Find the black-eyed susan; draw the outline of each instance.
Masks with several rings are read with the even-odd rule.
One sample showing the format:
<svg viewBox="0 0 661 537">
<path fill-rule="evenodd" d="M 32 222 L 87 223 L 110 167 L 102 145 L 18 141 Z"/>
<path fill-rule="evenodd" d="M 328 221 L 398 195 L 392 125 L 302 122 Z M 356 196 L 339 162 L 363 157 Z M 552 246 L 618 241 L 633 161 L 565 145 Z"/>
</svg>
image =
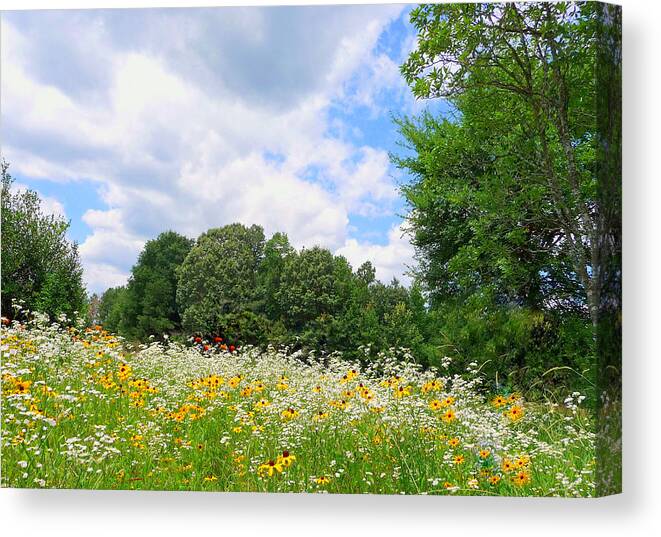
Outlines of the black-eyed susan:
<svg viewBox="0 0 661 537">
<path fill-rule="evenodd" d="M 281 462 L 274 460 L 270 460 L 265 463 L 260 465 L 257 470 L 258 475 L 262 477 L 266 476 L 271 477 L 277 474 L 282 473 L 284 468 Z"/>
<path fill-rule="evenodd" d="M 290 407 L 282 411 L 281 415 L 284 420 L 291 420 L 295 418 L 299 415 L 298 411 Z"/>
<path fill-rule="evenodd" d="M 440 411 L 443 407 L 443 403 L 439 400 L 435 399 L 429 402 L 429 408 L 433 411 Z"/>
<path fill-rule="evenodd" d="M 501 466 L 503 472 L 508 473 L 512 472 L 516 467 L 514 462 L 510 459 L 505 457 L 502 461 Z"/>
<path fill-rule="evenodd" d="M 512 478 L 513 483 L 518 486 L 523 486 L 530 482 L 530 473 L 525 470 L 519 470 Z"/>
<path fill-rule="evenodd" d="M 501 395 L 497 395 L 492 401 L 492 405 L 496 407 L 497 408 L 499 408 L 507 404 L 507 399 Z"/>
<path fill-rule="evenodd" d="M 505 414 L 510 420 L 514 422 L 517 421 L 523 417 L 524 413 L 524 411 L 522 407 L 517 405 L 513 405 Z"/>
<path fill-rule="evenodd" d="M 462 455 L 457 455 L 453 457 L 453 463 L 456 465 L 460 465 L 464 463 L 465 461 L 465 457 Z"/>
<path fill-rule="evenodd" d="M 320 486 L 324 486 L 329 484 L 331 480 L 330 479 L 329 477 L 325 476 L 320 476 L 315 478 L 315 483 Z"/>
<path fill-rule="evenodd" d="M 283 467 L 287 468 L 291 466 L 296 460 L 296 457 L 288 451 L 286 450 L 284 451 L 283 451 L 281 456 L 278 457 L 278 462 L 282 464 Z"/>
<path fill-rule="evenodd" d="M 459 446 L 460 444 L 460 439 L 457 437 L 452 437 L 454 438 L 450 438 L 447 443 L 451 448 L 455 448 Z"/>
<path fill-rule="evenodd" d="M 454 421 L 456 419 L 456 415 L 453 409 L 447 409 L 442 415 L 442 420 L 447 423 Z"/>
</svg>

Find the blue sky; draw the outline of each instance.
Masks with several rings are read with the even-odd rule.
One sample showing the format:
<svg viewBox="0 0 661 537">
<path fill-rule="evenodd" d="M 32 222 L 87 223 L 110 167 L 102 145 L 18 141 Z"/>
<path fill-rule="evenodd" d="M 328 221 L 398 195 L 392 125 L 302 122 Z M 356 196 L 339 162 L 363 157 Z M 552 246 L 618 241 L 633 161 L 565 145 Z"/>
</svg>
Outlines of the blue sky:
<svg viewBox="0 0 661 537">
<path fill-rule="evenodd" d="M 354 267 L 369 258 L 376 266 L 379 279 L 388 280 L 394 276 L 407 281 L 406 268 L 413 263 L 413 250 L 401 225 L 405 207 L 396 187 L 406 178 L 388 162 L 388 151 L 397 150 L 398 137 L 390 115 L 419 113 L 426 107 L 442 113 L 443 102 L 415 102 L 398 71 L 399 65 L 415 45 L 414 33 L 408 22 L 409 5 L 54 11 L 2 13 L 2 151 L 19 186 L 37 190 L 43 198 L 45 210 L 65 215 L 71 222 L 70 237 L 79 243 L 88 289 L 96 292 L 124 283 L 145 241 L 170 228 L 194 238 L 207 229 L 236 221 L 261 224 L 268 235 L 284 230 L 296 247 L 321 245 L 347 257 Z"/>
</svg>

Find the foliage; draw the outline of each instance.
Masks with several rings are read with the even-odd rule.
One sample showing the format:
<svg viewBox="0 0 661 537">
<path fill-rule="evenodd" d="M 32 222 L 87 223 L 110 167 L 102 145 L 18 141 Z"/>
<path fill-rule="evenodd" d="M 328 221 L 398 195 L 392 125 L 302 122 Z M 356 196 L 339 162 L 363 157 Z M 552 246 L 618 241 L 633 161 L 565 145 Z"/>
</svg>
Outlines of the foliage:
<svg viewBox="0 0 661 537">
<path fill-rule="evenodd" d="M 597 87 L 594 74 L 598 53 L 598 38 L 604 19 L 595 3 L 532 3 L 423 4 L 411 12 L 411 21 L 418 34 L 418 44 L 400 70 L 417 98 L 445 98 L 453 111 L 443 120 L 426 113 L 416 118 L 397 118 L 405 150 L 392 160 L 413 178 L 401 188 L 410 208 L 408 221 L 419 262 L 418 278 L 424 286 L 442 342 L 456 356 L 490 361 L 486 367 L 492 378 L 508 374 L 508 381 L 527 386 L 544 371 L 576 371 L 562 381 L 585 386 L 584 372 L 595 364 L 594 328 L 598 324 L 601 287 L 598 279 L 614 254 L 606 251 L 600 223 L 617 200 L 599 197 L 596 168 L 598 129 L 596 114 Z"/>
<path fill-rule="evenodd" d="M 184 328 L 189 331 L 209 334 L 216 331 L 220 317 L 225 314 L 254 309 L 258 301 L 257 270 L 264 253 L 264 235 L 262 227 L 254 225 L 249 228 L 237 223 L 219 228 L 211 229 L 199 237 L 177 271 L 178 281 L 176 296 Z"/>
<path fill-rule="evenodd" d="M 161 335 L 181 330 L 181 321 L 176 302 L 177 276 L 176 271 L 192 248 L 193 241 L 173 231 L 161 233 L 156 239 L 147 242 L 136 264 L 133 268 L 127 287 L 120 331 L 126 336 L 139 339 L 145 339 L 150 335 Z"/>
<path fill-rule="evenodd" d="M 12 301 L 19 301 L 24 308 L 40 310 L 54 319 L 62 314 L 72 318 L 75 311 L 84 316 L 86 296 L 82 281 L 82 269 L 76 244 L 67 240 L 66 233 L 70 224 L 61 217 L 44 213 L 38 195 L 32 190 L 18 191 L 12 189 L 13 180 L 8 171 L 9 163 L 2 161 L 2 206 L 1 210 L 2 256 L 2 311 L 5 316 L 13 316 Z"/>
</svg>

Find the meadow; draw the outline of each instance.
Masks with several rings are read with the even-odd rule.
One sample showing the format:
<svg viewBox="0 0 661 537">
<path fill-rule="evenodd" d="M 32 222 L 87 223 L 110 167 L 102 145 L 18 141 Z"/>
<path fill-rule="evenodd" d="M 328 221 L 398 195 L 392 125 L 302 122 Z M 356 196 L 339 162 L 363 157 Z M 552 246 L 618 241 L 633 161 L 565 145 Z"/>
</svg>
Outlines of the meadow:
<svg viewBox="0 0 661 537">
<path fill-rule="evenodd" d="M 348 493 L 576 496 L 594 496 L 594 425 L 588 411 L 582 408 L 583 395 L 573 392 L 562 401 L 528 402 L 522 394 L 487 391 L 478 363 L 472 363 L 462 374 L 449 374 L 453 364 L 446 358 L 441 367 L 422 370 L 403 349 L 386 352 L 370 363 L 348 362 L 338 355 L 316 357 L 274 348 L 231 347 L 219 337 L 208 340 L 193 337 L 188 344 L 156 341 L 134 348 L 99 326 L 66 328 L 37 315 L 26 324 L 4 320 L 2 334 L 2 487 Z"/>
</svg>

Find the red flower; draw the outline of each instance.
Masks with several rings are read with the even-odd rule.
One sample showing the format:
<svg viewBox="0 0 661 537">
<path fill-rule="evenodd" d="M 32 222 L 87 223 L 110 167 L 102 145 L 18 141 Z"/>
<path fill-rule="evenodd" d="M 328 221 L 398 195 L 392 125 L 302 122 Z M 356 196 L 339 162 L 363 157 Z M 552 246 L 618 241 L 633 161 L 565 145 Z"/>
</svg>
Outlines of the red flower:
<svg viewBox="0 0 661 537">
<path fill-rule="evenodd" d="M 223 338 L 221 337 L 214 337 L 214 342 L 217 343 L 221 343 L 223 340 Z"/>
<path fill-rule="evenodd" d="M 197 343 L 201 343 L 202 339 L 201 337 L 195 337 L 194 341 Z"/>
<path fill-rule="evenodd" d="M 235 346 L 234 345 L 230 345 L 229 350 L 231 351 L 229 352 L 234 352 L 235 348 Z"/>
<path fill-rule="evenodd" d="M 204 350 L 207 351 L 211 348 L 210 347 L 209 345 L 204 345 Z"/>
</svg>

